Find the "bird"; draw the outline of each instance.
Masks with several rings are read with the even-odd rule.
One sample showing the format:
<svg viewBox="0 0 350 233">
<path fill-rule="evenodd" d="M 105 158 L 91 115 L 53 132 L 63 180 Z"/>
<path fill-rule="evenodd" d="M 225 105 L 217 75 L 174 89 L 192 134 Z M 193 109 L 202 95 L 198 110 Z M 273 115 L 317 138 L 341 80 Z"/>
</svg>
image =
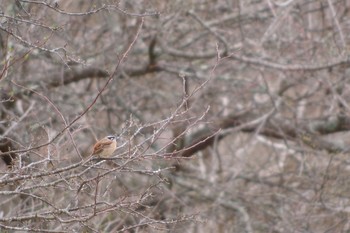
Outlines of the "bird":
<svg viewBox="0 0 350 233">
<path fill-rule="evenodd" d="M 116 149 L 117 147 L 117 137 L 113 135 L 109 135 L 96 142 L 93 148 L 92 154 L 84 161 L 82 161 L 82 166 L 83 166 L 88 162 L 89 162 L 91 157 L 96 155 L 100 158 L 107 158 L 111 157 L 111 156 Z M 77 191 L 78 195 L 81 190 L 86 182 L 85 180 L 80 186 Z"/>
<path fill-rule="evenodd" d="M 91 155 L 95 155 L 101 158 L 107 158 L 111 157 L 111 156 L 116 149 L 117 145 L 116 138 L 116 136 L 110 135 L 96 142 L 94 146 L 93 147 L 93 151 Z"/>
<path fill-rule="evenodd" d="M 107 158 L 111 157 L 111 156 L 116 149 L 117 147 L 116 136 L 110 135 L 101 139 L 94 144 L 92 152 L 90 156 L 84 161 L 83 161 L 82 165 L 84 165 L 89 161 L 92 156 L 96 156 L 100 158 Z"/>
</svg>

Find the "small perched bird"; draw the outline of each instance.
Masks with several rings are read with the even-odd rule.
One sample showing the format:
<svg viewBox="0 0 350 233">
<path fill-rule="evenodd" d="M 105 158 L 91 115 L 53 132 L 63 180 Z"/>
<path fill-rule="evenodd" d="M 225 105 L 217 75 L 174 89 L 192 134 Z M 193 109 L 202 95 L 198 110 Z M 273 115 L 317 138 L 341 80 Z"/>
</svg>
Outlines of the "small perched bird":
<svg viewBox="0 0 350 233">
<path fill-rule="evenodd" d="M 111 156 L 116 149 L 117 146 L 116 137 L 111 135 L 104 138 L 95 143 L 94 147 L 93 145 L 93 150 L 91 155 L 81 164 L 84 165 L 89 161 L 92 156 L 97 156 L 100 158 L 107 158 L 111 157 Z"/>
<path fill-rule="evenodd" d="M 102 139 L 95 143 L 95 144 L 93 147 L 93 151 L 91 155 L 83 162 L 82 163 L 83 167 L 87 162 L 89 162 L 91 157 L 96 155 L 97 156 L 101 158 L 107 158 L 111 157 L 111 156 L 116 149 L 117 147 L 116 136 L 111 135 Z M 86 183 L 88 182 L 86 181 L 84 181 L 80 186 L 77 191 L 78 194 Z"/>
<path fill-rule="evenodd" d="M 116 149 L 117 145 L 116 138 L 115 136 L 108 136 L 100 140 L 94 145 L 92 155 L 96 155 L 101 158 L 109 158 L 113 153 Z"/>
</svg>

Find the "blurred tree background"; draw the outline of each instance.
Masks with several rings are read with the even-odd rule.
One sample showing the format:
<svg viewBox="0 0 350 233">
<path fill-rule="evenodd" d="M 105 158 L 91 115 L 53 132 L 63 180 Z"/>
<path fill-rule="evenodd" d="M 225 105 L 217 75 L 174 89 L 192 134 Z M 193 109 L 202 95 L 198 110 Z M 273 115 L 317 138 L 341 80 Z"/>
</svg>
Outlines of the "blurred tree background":
<svg viewBox="0 0 350 233">
<path fill-rule="evenodd" d="M 350 190 L 347 179 L 350 174 L 349 143 L 350 116 L 349 91 L 350 0 L 344 0 L 236 0 L 150 1 L 78 0 L 2 0 L 0 4 L 0 188 L 0 230 L 6 232 L 270 232 L 349 232 Z M 94 142 L 108 135 L 118 135 L 118 147 L 112 158 L 104 160 L 89 157 Z"/>
</svg>

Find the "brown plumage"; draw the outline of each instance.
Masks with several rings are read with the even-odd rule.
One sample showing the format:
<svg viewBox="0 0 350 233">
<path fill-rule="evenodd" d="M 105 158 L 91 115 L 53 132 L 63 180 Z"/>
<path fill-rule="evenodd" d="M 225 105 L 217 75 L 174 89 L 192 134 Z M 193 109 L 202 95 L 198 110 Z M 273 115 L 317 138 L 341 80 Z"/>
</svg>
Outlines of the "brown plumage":
<svg viewBox="0 0 350 233">
<path fill-rule="evenodd" d="M 100 140 L 94 145 L 92 155 L 97 155 L 102 158 L 107 158 L 111 156 L 115 150 L 117 145 L 115 136 L 108 136 Z"/>
<path fill-rule="evenodd" d="M 108 136 L 100 140 L 93 146 L 93 149 L 92 154 L 81 164 L 83 165 L 87 162 L 89 161 L 92 156 L 97 156 L 101 158 L 107 158 L 111 157 L 111 156 L 116 149 L 117 145 L 116 138 L 115 136 Z"/>
</svg>

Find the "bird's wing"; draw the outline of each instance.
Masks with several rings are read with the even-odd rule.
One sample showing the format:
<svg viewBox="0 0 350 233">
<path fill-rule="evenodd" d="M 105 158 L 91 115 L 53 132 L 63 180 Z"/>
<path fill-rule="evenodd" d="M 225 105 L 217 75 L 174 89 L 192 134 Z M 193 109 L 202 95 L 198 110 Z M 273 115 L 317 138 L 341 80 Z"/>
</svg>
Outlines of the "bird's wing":
<svg viewBox="0 0 350 233">
<path fill-rule="evenodd" d="M 95 154 L 99 154 L 104 148 L 104 147 L 109 145 L 112 144 L 112 141 L 108 140 L 102 140 L 97 144 L 95 145 L 93 149 L 93 154 L 92 152 L 93 156 Z"/>
</svg>

